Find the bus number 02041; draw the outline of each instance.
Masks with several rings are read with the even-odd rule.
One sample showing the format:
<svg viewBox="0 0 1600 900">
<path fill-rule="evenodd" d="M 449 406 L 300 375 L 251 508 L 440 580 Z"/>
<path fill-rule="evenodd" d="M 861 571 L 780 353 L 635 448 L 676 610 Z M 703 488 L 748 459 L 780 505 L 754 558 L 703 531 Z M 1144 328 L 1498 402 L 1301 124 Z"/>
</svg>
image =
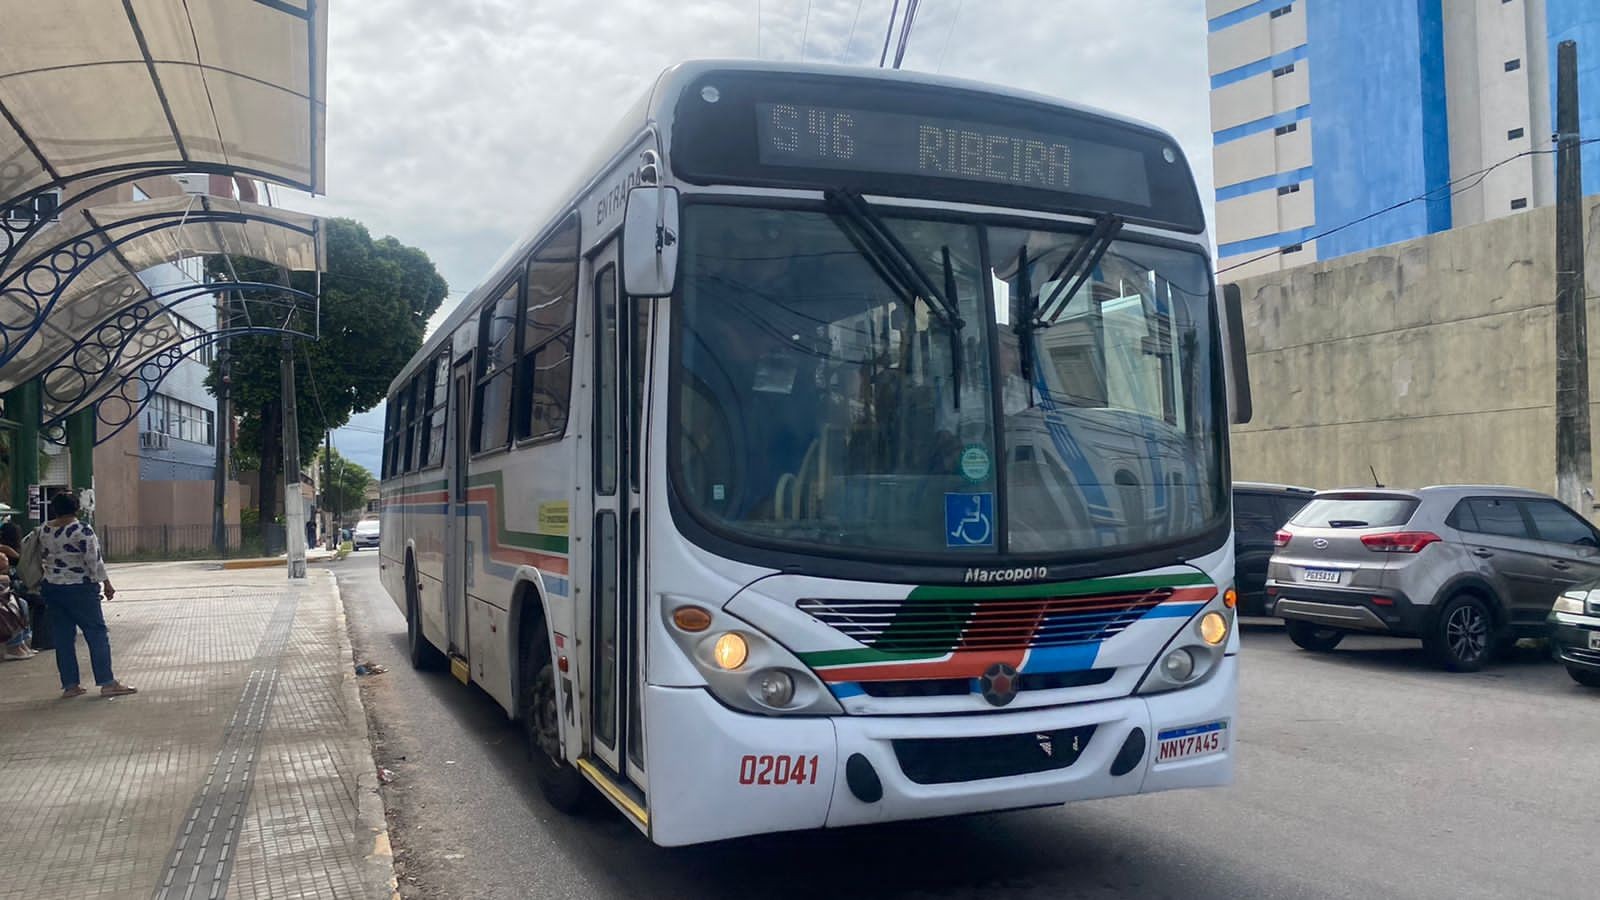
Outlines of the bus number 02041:
<svg viewBox="0 0 1600 900">
<path fill-rule="evenodd" d="M 741 758 L 739 783 L 745 785 L 815 784 L 818 776 L 818 756 L 746 755 Z"/>
</svg>

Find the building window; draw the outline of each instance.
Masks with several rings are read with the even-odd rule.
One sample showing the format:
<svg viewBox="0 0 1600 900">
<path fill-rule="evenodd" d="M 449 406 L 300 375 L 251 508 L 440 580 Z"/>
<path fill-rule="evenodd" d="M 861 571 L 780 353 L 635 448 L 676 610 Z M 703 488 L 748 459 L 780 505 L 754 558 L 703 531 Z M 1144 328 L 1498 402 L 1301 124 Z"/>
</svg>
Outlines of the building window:
<svg viewBox="0 0 1600 900">
<path fill-rule="evenodd" d="M 1293 253 L 1300 252 L 1303 248 L 1303 244 L 1299 243 L 1295 243 L 1284 247 L 1280 251 L 1280 255 L 1288 255 Z"/>
<path fill-rule="evenodd" d="M 15 225 L 27 226 L 40 222 L 53 222 L 58 220 L 60 191 L 45 191 L 23 201 L 4 208 L 0 212 L 0 218 Z"/>
<path fill-rule="evenodd" d="M 1292 73 L 1295 71 L 1295 67 L 1293 63 L 1273 69 L 1272 73 L 1273 77 L 1282 77 Z"/>
<path fill-rule="evenodd" d="M 1270 13 L 1270 18 L 1278 18 L 1287 15 L 1292 12 L 1293 8 L 1292 4 L 1273 9 Z"/>
<path fill-rule="evenodd" d="M 1518 210 L 1525 209 L 1528 204 L 1527 198 L 1516 198 L 1511 201 L 1510 206 L 1511 210 Z"/>
<path fill-rule="evenodd" d="M 1504 65 L 1504 70 L 1508 72 L 1518 71 L 1521 67 L 1521 59 L 1513 59 L 1505 62 Z"/>
<path fill-rule="evenodd" d="M 1281 136 L 1297 131 L 1297 123 L 1290 123 L 1285 125 L 1279 126 L 1274 129 L 1274 135 Z"/>
<path fill-rule="evenodd" d="M 1295 193 L 1300 191 L 1300 184 L 1298 183 L 1278 187 L 1277 192 L 1280 196 Z"/>
<path fill-rule="evenodd" d="M 151 397 L 145 411 L 145 431 L 164 434 L 175 439 L 211 446 L 215 446 L 215 411 L 177 399 L 168 395 L 157 393 Z"/>
<path fill-rule="evenodd" d="M 1525 130 L 1522 128 L 1517 128 L 1507 131 L 1507 140 L 1517 140 L 1522 139 L 1525 135 Z"/>
</svg>

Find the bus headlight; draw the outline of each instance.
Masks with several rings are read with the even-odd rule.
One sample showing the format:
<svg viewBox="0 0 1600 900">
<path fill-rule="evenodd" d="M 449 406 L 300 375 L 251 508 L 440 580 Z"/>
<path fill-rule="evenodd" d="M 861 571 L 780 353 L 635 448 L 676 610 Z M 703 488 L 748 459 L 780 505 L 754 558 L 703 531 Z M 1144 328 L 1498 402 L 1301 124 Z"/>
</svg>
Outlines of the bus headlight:
<svg viewBox="0 0 1600 900">
<path fill-rule="evenodd" d="M 717 607 L 701 602 L 671 596 L 662 598 L 661 614 L 667 633 L 690 660 L 711 694 L 724 704 L 742 711 L 768 715 L 843 715 L 843 709 L 817 675 L 784 646 L 741 619 Z M 685 608 L 694 608 L 695 615 L 680 615 Z"/>
<path fill-rule="evenodd" d="M 1217 668 L 1225 655 L 1227 641 L 1231 632 L 1234 610 L 1227 605 L 1229 590 L 1218 594 L 1178 630 L 1152 664 L 1135 691 L 1136 694 L 1150 694 L 1192 686 L 1206 681 Z"/>
<path fill-rule="evenodd" d="M 1177 648 L 1169 652 L 1163 659 L 1161 667 L 1163 675 L 1174 682 L 1180 683 L 1188 681 L 1195 668 L 1195 661 L 1193 656 L 1187 649 Z"/>
<path fill-rule="evenodd" d="M 764 670 L 751 678 L 758 699 L 767 706 L 782 709 L 792 701 L 794 694 L 794 679 L 787 673 L 780 670 Z"/>
<path fill-rule="evenodd" d="M 716 664 L 724 670 L 735 670 L 741 667 L 748 657 L 748 645 L 744 638 L 737 632 L 726 632 L 719 636 L 714 643 L 712 653 Z"/>
</svg>

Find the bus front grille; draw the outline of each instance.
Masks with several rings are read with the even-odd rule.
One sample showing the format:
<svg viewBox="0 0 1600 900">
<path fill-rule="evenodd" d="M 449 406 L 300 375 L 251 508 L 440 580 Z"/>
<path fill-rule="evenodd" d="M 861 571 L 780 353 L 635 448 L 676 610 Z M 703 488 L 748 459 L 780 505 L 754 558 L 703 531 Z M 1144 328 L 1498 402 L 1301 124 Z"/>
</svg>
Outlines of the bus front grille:
<svg viewBox="0 0 1600 900">
<path fill-rule="evenodd" d="M 885 651 L 916 652 L 994 651 L 1063 646 L 1106 640 L 1120 633 L 1174 593 L 1171 588 L 1162 588 L 1145 592 L 1087 596 L 968 600 L 800 599 L 797 608 L 867 647 Z"/>
<path fill-rule="evenodd" d="M 1070 767 L 1081 756 L 1096 729 L 1095 724 L 1072 728 L 1018 734 L 963 738 L 899 739 L 891 741 L 897 760 L 906 777 L 917 784 L 935 784 L 961 782 L 1042 772 Z"/>
</svg>

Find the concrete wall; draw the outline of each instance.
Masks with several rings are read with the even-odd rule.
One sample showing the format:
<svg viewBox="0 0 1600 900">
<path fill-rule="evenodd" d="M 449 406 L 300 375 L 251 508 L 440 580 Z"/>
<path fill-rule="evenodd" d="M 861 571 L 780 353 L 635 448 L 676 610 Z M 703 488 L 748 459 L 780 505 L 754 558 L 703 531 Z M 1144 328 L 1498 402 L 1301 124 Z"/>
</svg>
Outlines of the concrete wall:
<svg viewBox="0 0 1600 900">
<path fill-rule="evenodd" d="M 1255 421 L 1233 431 L 1234 478 L 1284 482 L 1327 488 L 1371 483 L 1370 464 L 1388 486 L 1411 486 L 1455 482 L 1509 483 L 1551 492 L 1554 486 L 1554 208 L 1547 207 L 1370 251 L 1242 281 Z M 1600 196 L 1588 198 L 1586 214 L 1592 398 L 1600 396 Z"/>
</svg>

